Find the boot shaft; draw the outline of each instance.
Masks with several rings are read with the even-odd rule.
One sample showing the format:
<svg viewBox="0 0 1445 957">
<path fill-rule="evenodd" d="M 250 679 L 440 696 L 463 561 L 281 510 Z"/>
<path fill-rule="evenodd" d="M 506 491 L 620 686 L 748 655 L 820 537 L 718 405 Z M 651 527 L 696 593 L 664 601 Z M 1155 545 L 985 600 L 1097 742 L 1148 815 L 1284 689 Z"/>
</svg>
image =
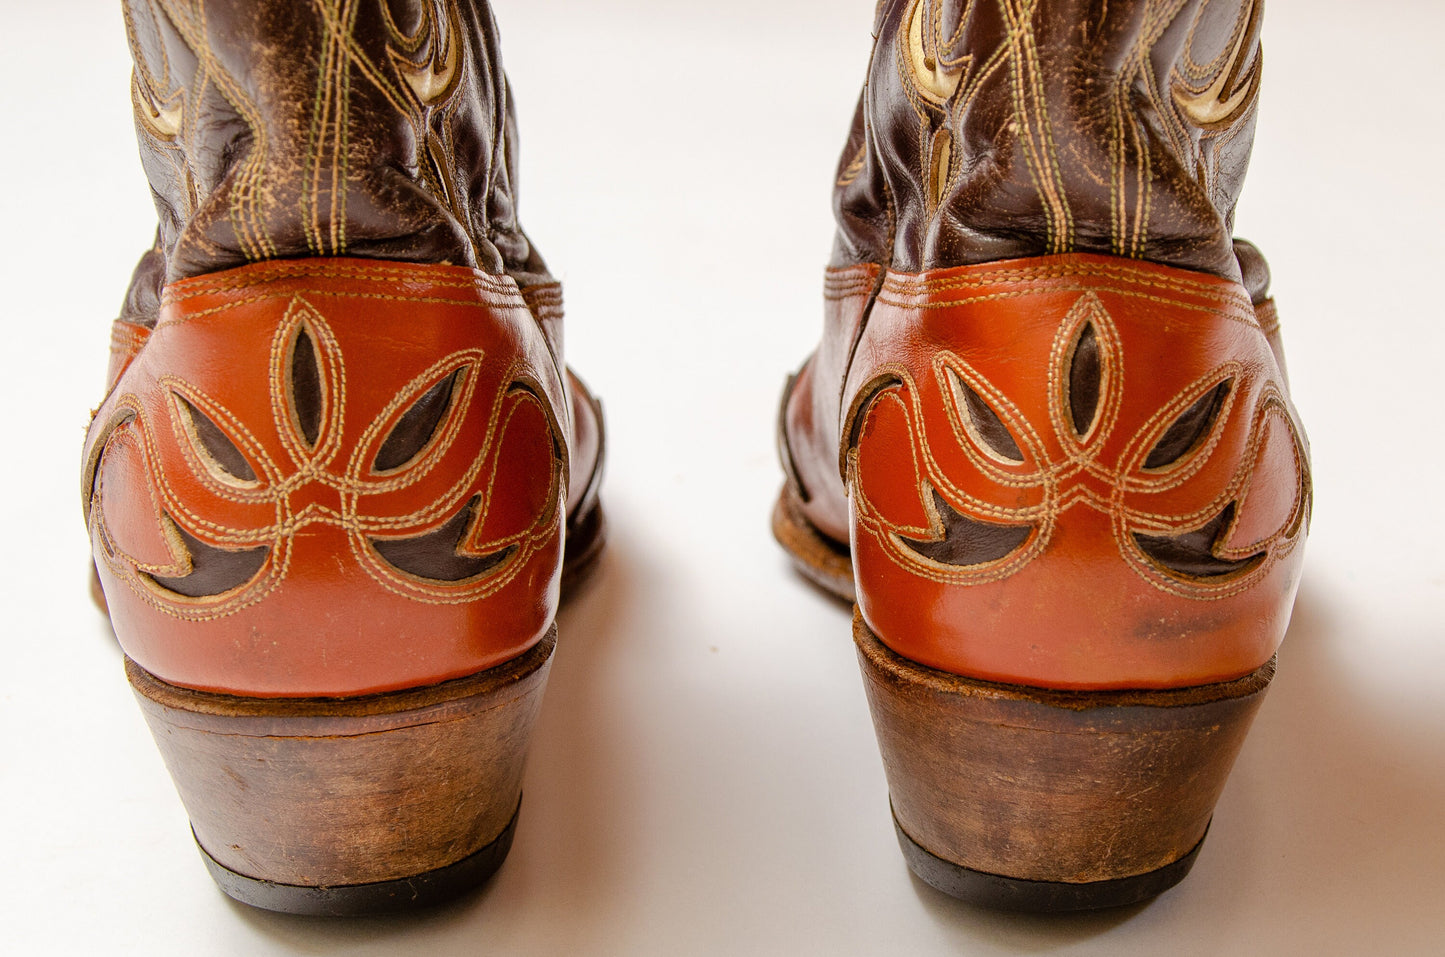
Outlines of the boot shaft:
<svg viewBox="0 0 1445 957">
<path fill-rule="evenodd" d="M 546 269 L 516 222 L 513 167 L 516 135 L 510 96 L 500 60 L 497 27 L 485 0 L 369 0 L 299 4 L 283 0 L 129 0 L 124 13 L 134 62 L 132 90 L 141 156 L 156 202 L 164 273 L 152 265 L 146 275 L 169 281 L 266 259 L 312 256 L 347 256 L 474 266 L 492 274 L 511 273 L 523 286 L 547 279 Z"/>
<path fill-rule="evenodd" d="M 1028 4 L 1003 0 L 888 0 L 879 5 L 872 61 L 838 173 L 834 202 L 839 228 L 833 266 L 878 263 L 908 272 L 1040 255 L 1085 252 L 1140 258 L 1238 280 L 1242 277 L 1231 238 L 1233 215 L 1252 145 L 1261 67 L 1259 0 L 1180 0 L 1167 4 L 1078 0 Z"/>
</svg>

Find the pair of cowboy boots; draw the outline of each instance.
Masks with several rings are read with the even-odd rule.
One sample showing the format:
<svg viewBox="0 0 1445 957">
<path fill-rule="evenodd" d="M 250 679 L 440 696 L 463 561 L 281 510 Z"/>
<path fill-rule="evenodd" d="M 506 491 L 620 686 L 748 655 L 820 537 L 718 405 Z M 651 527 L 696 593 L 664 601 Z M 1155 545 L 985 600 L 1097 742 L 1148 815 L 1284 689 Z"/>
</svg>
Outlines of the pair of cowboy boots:
<svg viewBox="0 0 1445 957">
<path fill-rule="evenodd" d="M 904 855 L 922 879 L 956 896 L 1007 907 L 1068 910 L 1143 901 L 1184 877 L 1271 672 L 1296 587 L 1309 509 L 1308 451 L 1288 394 L 1264 259 L 1229 228 L 1250 145 L 1260 71 L 1258 4 L 887 0 L 878 7 L 873 58 L 835 187 L 838 239 L 826 280 L 824 339 L 784 393 L 779 437 L 786 477 L 773 531 L 806 576 L 856 604 L 854 629 Z M 514 120 L 490 11 L 466 0 L 359 0 L 354 4 L 136 0 L 126 3 L 137 129 L 161 224 L 113 328 L 109 390 L 87 433 L 82 489 L 97 571 L 135 692 L 183 799 L 207 867 L 227 894 L 264 908 L 305 913 L 363 913 L 443 899 L 483 881 L 505 857 L 515 825 L 526 742 L 545 687 L 559 597 L 602 548 L 600 406 L 562 360 L 561 291 L 516 221 Z"/>
</svg>

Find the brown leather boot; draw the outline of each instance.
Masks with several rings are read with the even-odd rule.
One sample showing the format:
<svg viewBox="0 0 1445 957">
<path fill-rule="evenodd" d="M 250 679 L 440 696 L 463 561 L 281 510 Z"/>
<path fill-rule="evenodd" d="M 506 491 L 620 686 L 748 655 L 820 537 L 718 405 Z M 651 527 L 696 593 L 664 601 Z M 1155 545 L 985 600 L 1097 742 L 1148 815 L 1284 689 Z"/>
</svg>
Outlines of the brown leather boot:
<svg viewBox="0 0 1445 957">
<path fill-rule="evenodd" d="M 142 258 L 113 334 L 109 389 L 86 435 L 82 492 L 96 565 L 131 683 L 183 799 L 208 869 L 227 894 L 260 907 L 302 913 L 359 913 L 440 900 L 485 880 L 508 852 L 519 806 L 522 763 L 555 643 L 558 591 L 598 553 L 604 533 L 596 496 L 603 448 L 600 408 L 561 360 L 561 291 L 515 218 L 515 128 L 492 15 L 481 0 L 367 0 L 349 5 L 278 0 L 160 0 L 126 4 L 138 138 L 160 219 L 155 247 Z"/>
<path fill-rule="evenodd" d="M 836 185 L 837 244 L 826 277 L 823 343 L 787 386 L 780 438 L 787 481 L 774 515 L 774 532 L 806 576 L 855 604 L 854 632 L 888 779 L 898 840 L 914 872 L 945 893 L 995 906 L 1047 910 L 1105 907 L 1147 899 L 1180 881 L 1195 859 L 1226 777 L 1270 679 L 1298 582 L 1311 501 L 1307 444 L 1289 396 L 1267 269 L 1257 250 L 1230 237 L 1233 211 L 1250 150 L 1260 75 L 1259 2 L 1136 3 L 887 0 L 879 6 L 874 53 Z"/>
</svg>

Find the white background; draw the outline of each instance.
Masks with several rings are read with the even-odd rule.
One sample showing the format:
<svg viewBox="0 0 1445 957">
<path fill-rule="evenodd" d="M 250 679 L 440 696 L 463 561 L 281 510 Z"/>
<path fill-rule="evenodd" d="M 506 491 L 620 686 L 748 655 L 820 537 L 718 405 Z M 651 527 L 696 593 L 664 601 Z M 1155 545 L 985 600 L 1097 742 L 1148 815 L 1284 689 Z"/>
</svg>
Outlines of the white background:
<svg viewBox="0 0 1445 957">
<path fill-rule="evenodd" d="M 1303 587 L 1276 681 L 1222 800 L 1193 876 L 1149 906 L 1093 916 L 1030 919 L 963 907 L 911 878 L 894 844 L 884 781 L 849 637 L 849 612 L 797 580 L 766 530 L 779 479 L 771 438 L 777 392 L 821 328 L 821 270 L 830 246 L 829 189 L 868 54 L 872 0 L 733 0 L 727 4 L 497 0 L 522 126 L 523 221 L 567 287 L 569 357 L 605 399 L 611 443 L 605 498 L 613 533 L 602 567 L 562 612 L 560 646 L 529 766 L 513 855 L 481 893 L 426 916 L 344 922 L 274 916 L 229 902 L 206 877 L 179 803 L 122 677 L 120 652 L 86 594 L 88 560 L 75 479 L 86 410 L 100 398 L 110 321 L 155 220 L 133 146 L 127 54 L 116 3 L 4 3 L 6 53 L 0 60 L 0 289 L 3 293 L 4 660 L 0 665 L 0 947 L 9 953 L 324 954 L 1412 954 L 1445 953 L 1445 560 L 1442 556 L 1442 184 L 1441 48 L 1445 10 L 1433 3 L 1276 0 L 1268 7 L 1262 125 L 1237 225 L 1271 257 L 1296 397 L 1313 439 L 1318 502 Z"/>
</svg>

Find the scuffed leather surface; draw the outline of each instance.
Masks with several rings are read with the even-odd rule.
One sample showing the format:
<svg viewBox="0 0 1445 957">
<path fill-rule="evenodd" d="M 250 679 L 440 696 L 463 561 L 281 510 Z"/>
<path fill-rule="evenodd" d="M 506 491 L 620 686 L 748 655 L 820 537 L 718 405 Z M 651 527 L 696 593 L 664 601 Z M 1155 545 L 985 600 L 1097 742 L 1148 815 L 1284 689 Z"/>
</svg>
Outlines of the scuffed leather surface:
<svg viewBox="0 0 1445 957">
<path fill-rule="evenodd" d="M 88 430 L 82 488 L 94 552 L 116 634 L 127 655 L 148 671 L 177 686 L 254 696 L 354 695 L 417 686 L 471 674 L 515 657 L 540 639 L 552 623 L 558 598 L 568 462 L 564 376 L 514 281 L 459 267 L 318 258 L 258 264 L 169 284 L 155 330 L 145 330 Z M 431 436 L 406 464 L 378 467 L 376 454 L 420 396 L 457 371 L 453 400 Z M 295 383 L 287 361 L 300 328 L 315 345 L 320 378 L 320 423 L 312 442 L 298 423 Z M 197 580 L 200 549 L 265 556 L 252 573 L 223 587 Z M 401 568 L 395 558 L 444 527 L 457 528 L 456 560 L 437 573 L 418 574 L 412 557 Z M 218 457 L 194 424 L 204 414 L 235 451 Z M 479 571 L 459 579 L 450 569 L 472 563 Z"/>
<path fill-rule="evenodd" d="M 882 0 L 865 87 L 839 167 L 834 203 L 839 229 L 832 264 L 881 263 L 903 272 L 1045 254 L 1095 252 L 1145 259 L 1240 279 L 1231 239 L 1233 215 L 1252 145 L 1260 62 L 1256 0 Z M 909 50 L 909 25 L 916 14 L 939 69 L 920 79 Z M 936 189 L 931 182 L 939 133 L 951 144 Z M 1197 117 L 1211 105 L 1225 115 L 1202 125 Z M 1217 78 L 1228 81 L 1219 97 L 1208 89 Z"/>
<path fill-rule="evenodd" d="M 143 261 L 137 285 L 170 281 L 259 260 L 308 256 L 346 256 L 465 265 L 512 276 L 522 285 L 549 281 L 545 265 L 523 232 L 516 215 L 516 131 L 511 97 L 501 65 L 497 29 L 487 4 L 473 0 L 316 0 L 125 0 L 126 24 L 135 65 L 133 89 L 140 152 L 158 211 L 163 273 Z M 158 288 L 131 293 L 127 301 L 158 300 Z"/>
</svg>

